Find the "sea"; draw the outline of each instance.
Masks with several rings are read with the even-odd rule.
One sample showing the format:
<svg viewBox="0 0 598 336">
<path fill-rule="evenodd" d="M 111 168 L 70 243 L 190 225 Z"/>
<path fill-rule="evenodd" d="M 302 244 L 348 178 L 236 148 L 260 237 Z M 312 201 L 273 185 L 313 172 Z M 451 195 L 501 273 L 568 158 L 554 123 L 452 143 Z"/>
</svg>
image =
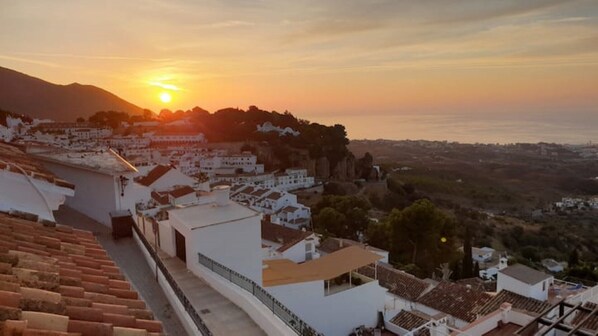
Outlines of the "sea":
<svg viewBox="0 0 598 336">
<path fill-rule="evenodd" d="M 565 144 L 579 144 L 598 143 L 598 111 L 594 113 L 554 113 L 549 115 L 533 114 L 528 115 L 500 114 L 397 114 L 358 114 L 326 116 L 316 115 L 309 117 L 310 121 L 328 125 L 341 124 L 345 125 L 349 139 L 429 140 L 446 141 L 466 143 L 497 143 L 501 144 L 520 143 L 536 143 L 541 142 Z"/>
</svg>

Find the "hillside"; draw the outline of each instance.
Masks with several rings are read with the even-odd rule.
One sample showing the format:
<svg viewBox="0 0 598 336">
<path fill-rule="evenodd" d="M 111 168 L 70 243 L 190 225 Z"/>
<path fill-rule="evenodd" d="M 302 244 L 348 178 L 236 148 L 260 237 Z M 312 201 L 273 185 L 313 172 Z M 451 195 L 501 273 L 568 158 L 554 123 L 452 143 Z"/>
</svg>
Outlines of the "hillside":
<svg viewBox="0 0 598 336">
<path fill-rule="evenodd" d="M 143 109 L 130 103 L 103 89 L 90 85 L 85 85 L 74 83 L 67 85 L 58 85 L 9 69 L 0 66 L 0 109 L 20 114 L 25 114 L 35 118 L 47 118 L 59 121 L 73 121 L 79 117 L 88 117 L 97 111 L 106 110 L 124 111 L 130 114 L 141 114 Z"/>
</svg>

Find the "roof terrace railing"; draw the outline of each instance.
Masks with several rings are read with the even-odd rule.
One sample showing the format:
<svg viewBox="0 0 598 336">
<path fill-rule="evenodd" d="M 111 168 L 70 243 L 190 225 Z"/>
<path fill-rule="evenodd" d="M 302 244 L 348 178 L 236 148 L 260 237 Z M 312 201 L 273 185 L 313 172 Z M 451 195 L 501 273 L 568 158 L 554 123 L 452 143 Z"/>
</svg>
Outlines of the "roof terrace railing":
<svg viewBox="0 0 598 336">
<path fill-rule="evenodd" d="M 289 326 L 293 331 L 302 336 L 323 336 L 323 334 L 319 333 L 296 315 L 290 310 L 277 300 L 273 296 L 252 280 L 230 269 L 223 265 L 198 252 L 198 257 L 199 263 L 214 272 L 250 293 L 259 300 L 275 314 L 279 318 Z"/>
<path fill-rule="evenodd" d="M 132 226 L 140 240 L 155 261 L 160 270 L 186 311 L 200 332 L 205 336 L 213 336 L 213 333 L 208 328 L 191 303 L 187 298 L 159 257 L 154 249 L 140 230 L 137 225 L 133 224 Z"/>
</svg>

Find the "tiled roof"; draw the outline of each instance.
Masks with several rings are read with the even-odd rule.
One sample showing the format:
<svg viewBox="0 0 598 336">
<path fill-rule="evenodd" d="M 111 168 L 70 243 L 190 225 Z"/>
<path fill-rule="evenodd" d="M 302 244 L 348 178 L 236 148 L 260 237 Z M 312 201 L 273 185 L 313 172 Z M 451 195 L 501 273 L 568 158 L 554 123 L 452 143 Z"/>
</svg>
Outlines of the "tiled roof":
<svg viewBox="0 0 598 336">
<path fill-rule="evenodd" d="M 260 197 L 267 193 L 271 191 L 271 189 L 258 189 L 252 192 L 251 193 L 252 196 Z"/>
<path fill-rule="evenodd" d="M 281 193 L 277 192 L 273 192 L 269 194 L 266 198 L 272 200 L 276 200 L 280 199 L 283 195 Z"/>
<path fill-rule="evenodd" d="M 414 301 L 424 293 L 431 285 L 420 279 L 412 275 L 400 270 L 398 270 L 389 265 L 382 263 L 378 263 L 377 273 L 372 265 L 358 269 L 358 272 L 371 278 L 374 278 L 376 274 L 381 287 L 382 286 L 390 290 L 389 292 L 403 298 Z"/>
<path fill-rule="evenodd" d="M 409 311 L 401 310 L 398 314 L 391 319 L 390 322 L 408 331 L 415 329 L 430 321 L 422 317 Z M 429 329 L 425 328 L 418 331 L 413 336 L 429 336 L 430 334 Z"/>
<path fill-rule="evenodd" d="M 489 292 L 496 292 L 497 284 L 495 280 L 491 281 L 487 281 L 483 280 L 478 277 L 474 277 L 472 278 L 468 278 L 457 280 L 457 283 L 464 285 L 468 285 L 475 289 L 482 291 Z"/>
<path fill-rule="evenodd" d="M 476 314 L 483 316 L 495 311 L 498 310 L 503 303 L 507 302 L 511 304 L 513 309 L 523 310 L 534 315 L 535 316 L 540 314 L 551 306 L 548 302 L 544 302 L 536 299 L 526 297 L 504 289 L 496 295 L 483 306 L 476 310 Z"/>
<path fill-rule="evenodd" d="M 280 225 L 271 223 L 264 220 L 261 227 L 262 239 L 280 244 L 282 245 L 276 250 L 279 252 L 283 252 L 313 234 L 313 233 L 309 231 L 305 231 L 297 230 Z"/>
<path fill-rule="evenodd" d="M 283 208 L 279 211 L 281 212 L 284 212 L 293 213 L 298 210 L 300 209 L 297 207 L 291 206 L 287 206 Z"/>
<path fill-rule="evenodd" d="M 152 190 L 151 195 L 152 199 L 161 205 L 166 205 L 171 204 L 167 195 L 163 195 L 157 192 L 153 191 Z"/>
<path fill-rule="evenodd" d="M 507 275 L 520 281 L 527 284 L 534 285 L 553 276 L 536 270 L 522 264 L 515 264 L 499 271 L 501 273 Z"/>
<path fill-rule="evenodd" d="M 23 174 L 19 167 L 30 177 L 37 180 L 42 180 L 60 187 L 74 190 L 75 189 L 74 185 L 64 180 L 58 178 L 44 168 L 39 162 L 15 147 L 4 143 L 0 143 L 0 170 L 8 170 L 14 173 Z"/>
<path fill-rule="evenodd" d="M 159 179 L 172 169 L 170 166 L 160 165 L 159 165 L 155 167 L 146 175 L 138 179 L 137 178 L 137 182 L 145 186 L 150 186 Z"/>
<path fill-rule="evenodd" d="M 247 195 L 251 194 L 254 190 L 254 187 L 250 186 L 245 186 L 245 187 L 239 190 L 238 189 L 238 193 L 242 193 Z"/>
<path fill-rule="evenodd" d="M 591 317 L 582 324 L 581 328 L 593 331 L 598 331 L 598 315 L 594 315 Z M 579 310 L 573 319 L 571 325 L 575 326 L 583 321 L 590 313 L 583 311 Z M 582 307 L 593 310 L 597 308 L 598 304 L 590 302 L 586 302 Z"/>
<path fill-rule="evenodd" d="M 433 289 L 417 300 L 419 303 L 439 311 L 453 316 L 464 321 L 473 322 L 476 318 L 475 310 L 484 305 L 492 298 L 489 294 L 458 284 L 447 282 L 441 282 Z"/>
<path fill-rule="evenodd" d="M 177 198 L 193 193 L 195 193 L 195 191 L 192 187 L 188 186 L 182 186 L 170 191 L 169 190 L 169 194 L 175 198 Z"/>
<path fill-rule="evenodd" d="M 153 320 L 153 315 L 131 287 L 118 268 L 99 244 L 92 233 L 63 226 L 47 227 L 37 223 L 0 214 L 0 305 L 0 319 L 4 321 L 4 335 L 35 335 L 56 336 L 79 335 L 85 336 L 132 335 L 161 335 L 162 329 L 161 322 Z"/>
</svg>

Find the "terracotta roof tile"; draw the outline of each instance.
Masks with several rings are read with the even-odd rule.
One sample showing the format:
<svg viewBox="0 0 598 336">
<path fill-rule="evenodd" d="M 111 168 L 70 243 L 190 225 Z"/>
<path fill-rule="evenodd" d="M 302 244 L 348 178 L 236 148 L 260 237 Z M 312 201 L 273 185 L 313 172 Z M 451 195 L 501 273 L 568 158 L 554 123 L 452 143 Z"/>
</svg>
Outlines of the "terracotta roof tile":
<svg viewBox="0 0 598 336">
<path fill-rule="evenodd" d="M 409 311 L 401 310 L 398 314 L 391 319 L 390 322 L 408 331 L 415 329 L 427 323 L 429 320 L 422 317 Z M 418 331 L 413 336 L 429 336 L 430 334 L 429 330 L 427 328 Z"/>
<path fill-rule="evenodd" d="M 29 176 L 34 179 L 46 181 L 57 186 L 74 190 L 74 185 L 68 182 L 58 178 L 44 168 L 39 162 L 23 152 L 16 147 L 4 143 L 0 143 L 0 160 L 7 162 L 8 166 L 4 163 L 0 162 L 0 170 L 9 170 L 15 173 L 22 174 L 23 172 L 13 165 L 18 165 Z"/>
<path fill-rule="evenodd" d="M 445 282 L 441 282 L 429 292 L 420 297 L 417 301 L 419 303 L 467 322 L 473 322 L 476 318 L 475 311 L 488 302 L 492 297 L 487 293 L 455 283 Z"/>
<path fill-rule="evenodd" d="M 400 297 L 405 298 L 411 301 L 415 301 L 419 297 L 432 286 L 423 280 L 405 272 L 394 268 L 390 265 L 378 263 L 377 273 L 373 265 L 360 268 L 357 272 L 372 278 L 374 278 L 376 274 L 380 285 L 388 289 L 390 293 L 394 294 Z"/>
<path fill-rule="evenodd" d="M 594 315 L 591 317 L 582 324 L 582 329 L 586 329 L 594 331 L 598 331 L 598 315 Z M 578 311 L 572 321 L 571 324 L 575 326 L 583 321 L 590 313 L 583 311 Z M 597 308 L 598 304 L 590 302 L 585 302 L 583 307 L 593 310 Z"/>
<path fill-rule="evenodd" d="M 19 328 L 18 335 L 43 336 L 81 335 L 99 336 L 130 332 L 134 334 L 154 332 L 160 333 L 163 327 L 159 321 L 152 321 L 153 315 L 124 278 L 120 271 L 95 239 L 92 233 L 59 226 L 50 229 L 40 224 L 0 213 L 0 230 L 2 237 L 0 256 L 0 321 L 9 321 L 10 328 Z M 118 330 L 118 326 L 130 328 Z"/>
<path fill-rule="evenodd" d="M 296 244 L 305 239 L 313 234 L 313 232 L 307 231 L 296 230 L 291 228 L 286 227 L 266 221 L 262 221 L 261 231 L 262 235 L 262 239 L 280 244 L 282 245 L 276 250 L 280 252 L 285 251 Z"/>
<path fill-rule="evenodd" d="M 148 187 L 150 186 L 159 179 L 167 173 L 172 169 L 172 167 L 163 165 L 158 165 L 152 169 L 147 175 L 137 179 L 137 182 L 143 185 Z"/>
<path fill-rule="evenodd" d="M 523 296 L 507 290 L 503 289 L 482 307 L 474 312 L 479 315 L 483 316 L 498 310 L 503 303 L 507 302 L 511 304 L 513 309 L 523 310 L 536 316 L 540 314 L 550 307 L 550 303 Z"/>
<path fill-rule="evenodd" d="M 193 193 L 195 193 L 195 190 L 190 186 L 183 186 L 174 189 L 168 192 L 169 194 L 175 198 L 177 198 Z"/>
</svg>

